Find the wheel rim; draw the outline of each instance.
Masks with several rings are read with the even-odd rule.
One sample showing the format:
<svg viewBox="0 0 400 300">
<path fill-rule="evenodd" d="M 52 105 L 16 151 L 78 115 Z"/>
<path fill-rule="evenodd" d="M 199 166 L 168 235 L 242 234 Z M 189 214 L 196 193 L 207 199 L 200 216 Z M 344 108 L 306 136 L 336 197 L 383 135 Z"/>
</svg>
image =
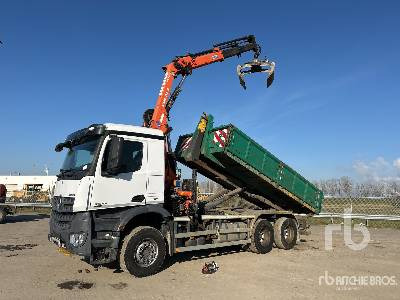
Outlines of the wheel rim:
<svg viewBox="0 0 400 300">
<path fill-rule="evenodd" d="M 290 226 L 286 226 L 283 230 L 283 236 L 284 240 L 288 242 L 289 244 L 293 239 L 294 235 L 294 231 L 292 227 Z"/>
<path fill-rule="evenodd" d="M 137 246 L 135 254 L 135 259 L 139 266 L 144 267 L 148 267 L 153 264 L 156 260 L 158 256 L 158 246 L 156 242 L 154 240 L 150 239 L 145 239 Z"/>
<path fill-rule="evenodd" d="M 269 232 L 267 227 L 265 227 L 260 231 L 259 240 L 260 244 L 264 246 L 268 244 L 269 242 L 270 236 L 270 232 Z"/>
<path fill-rule="evenodd" d="M 289 230 L 286 228 L 284 231 L 284 238 L 287 240 L 289 236 Z"/>
</svg>

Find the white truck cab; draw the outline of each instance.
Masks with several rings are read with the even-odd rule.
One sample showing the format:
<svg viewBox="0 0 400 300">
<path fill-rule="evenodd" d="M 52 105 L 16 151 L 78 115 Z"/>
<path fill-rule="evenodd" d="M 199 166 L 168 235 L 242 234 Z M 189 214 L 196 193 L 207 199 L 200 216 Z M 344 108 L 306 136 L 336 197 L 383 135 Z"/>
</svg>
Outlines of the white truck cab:
<svg viewBox="0 0 400 300">
<path fill-rule="evenodd" d="M 165 155 L 164 136 L 160 130 L 128 125 L 107 123 L 92 125 L 69 135 L 64 142 L 56 145 L 56 151 L 68 150 L 55 186 L 52 201 L 52 210 L 49 239 L 75 253 L 86 257 L 92 262 L 105 262 L 114 260 L 116 252 L 96 256 L 99 252 L 94 252 L 93 247 L 99 249 L 109 248 L 110 244 L 118 249 L 119 233 L 133 215 L 151 211 L 158 213 L 160 218 L 167 216 L 168 212 L 163 208 L 164 196 Z M 108 215 L 103 220 L 102 215 Z M 122 209 L 126 214 L 121 214 Z M 140 209 L 131 210 L 136 207 Z"/>
<path fill-rule="evenodd" d="M 164 202 L 164 138 L 162 132 L 158 130 L 135 126 L 106 123 L 102 125 L 94 125 L 68 136 L 64 147 L 69 147 L 66 157 L 54 189 L 54 196 L 58 198 L 65 197 L 74 199 L 72 206 L 72 212 L 80 212 L 97 209 L 102 209 L 150 204 L 159 204 Z M 123 166 L 116 170 L 107 169 L 107 160 L 110 155 L 109 150 L 113 141 L 122 139 L 121 157 Z"/>
</svg>

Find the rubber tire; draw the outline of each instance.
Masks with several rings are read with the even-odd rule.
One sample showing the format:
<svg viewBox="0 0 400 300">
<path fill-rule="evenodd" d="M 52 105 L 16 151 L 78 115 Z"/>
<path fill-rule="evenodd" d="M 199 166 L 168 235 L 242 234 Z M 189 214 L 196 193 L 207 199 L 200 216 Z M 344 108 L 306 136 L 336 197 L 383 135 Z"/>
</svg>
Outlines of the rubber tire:
<svg viewBox="0 0 400 300">
<path fill-rule="evenodd" d="M 265 254 L 271 251 L 273 247 L 274 239 L 274 232 L 273 227 L 269 221 L 264 219 L 260 219 L 258 220 L 257 220 L 254 226 L 253 233 L 251 239 L 251 243 L 249 247 L 250 251 L 260 254 Z M 266 232 L 267 233 L 268 233 L 267 239 L 265 244 L 260 243 L 260 236 L 263 232 L 264 230 L 264 237 Z"/>
<path fill-rule="evenodd" d="M 137 277 L 144 277 L 152 275 L 158 272 L 162 266 L 164 262 L 166 254 L 166 244 L 163 236 L 160 231 L 152 227 L 145 226 L 141 226 L 136 228 L 129 234 L 123 239 L 122 246 L 120 251 L 119 260 L 121 269 L 125 272 L 127 272 Z M 143 267 L 137 264 L 134 258 L 136 248 L 142 240 L 146 239 L 151 238 L 157 243 L 158 249 L 158 256 L 153 264 L 148 267 Z"/>
<path fill-rule="evenodd" d="M 297 240 L 297 222 L 292 218 L 282 217 L 277 219 L 274 225 L 274 236 L 275 244 L 278 248 L 286 250 L 292 249 L 296 244 Z M 289 233 L 288 239 L 285 238 L 285 230 L 288 229 L 292 231 L 290 235 Z"/>
<path fill-rule="evenodd" d="M 5 223 L 6 218 L 7 214 L 5 210 L 2 208 L 0 208 L 0 224 Z"/>
</svg>

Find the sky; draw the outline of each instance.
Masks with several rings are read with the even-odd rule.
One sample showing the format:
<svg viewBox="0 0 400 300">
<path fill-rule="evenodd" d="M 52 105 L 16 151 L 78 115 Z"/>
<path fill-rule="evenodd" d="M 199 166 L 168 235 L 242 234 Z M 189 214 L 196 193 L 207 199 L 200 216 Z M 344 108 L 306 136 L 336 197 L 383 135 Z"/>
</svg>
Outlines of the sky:
<svg viewBox="0 0 400 300">
<path fill-rule="evenodd" d="M 144 110 L 154 106 L 163 77 L 162 66 L 168 64 L 175 56 L 209 49 L 214 44 L 253 33 L 262 47 L 262 55 L 276 62 L 275 83 L 267 90 L 264 75 L 246 76 L 247 90 L 242 90 L 236 75 L 236 66 L 253 58 L 249 53 L 195 71 L 186 81 L 182 92 L 171 112 L 172 139 L 175 143 L 179 135 L 192 132 L 202 112 L 212 113 L 216 125 L 232 123 L 308 179 L 314 180 L 345 176 L 359 180 L 389 178 L 400 179 L 400 146 L 398 117 L 400 109 L 399 59 L 400 47 L 400 3 L 395 1 L 261 1 L 116 1 L 0 1 L 0 126 L 1 130 L 0 153 L 0 174 L 5 175 L 15 172 L 26 174 L 42 174 L 46 165 L 51 174 L 57 174 L 65 155 L 54 152 L 54 146 L 72 132 L 93 123 L 111 122 L 140 125 Z"/>
</svg>

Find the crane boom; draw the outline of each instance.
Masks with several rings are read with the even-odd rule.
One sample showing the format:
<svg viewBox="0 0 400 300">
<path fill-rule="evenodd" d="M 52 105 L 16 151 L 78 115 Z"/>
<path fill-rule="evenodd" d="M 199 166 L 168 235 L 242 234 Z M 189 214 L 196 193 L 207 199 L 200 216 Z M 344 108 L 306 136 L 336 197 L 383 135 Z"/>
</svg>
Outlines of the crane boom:
<svg viewBox="0 0 400 300">
<path fill-rule="evenodd" d="M 191 74 L 192 70 L 217 62 L 221 62 L 225 59 L 234 56 L 240 56 L 243 52 L 254 51 L 254 61 L 259 61 L 258 58 L 261 49 L 253 35 L 249 35 L 244 37 L 213 45 L 213 48 L 200 52 L 176 57 L 172 62 L 163 67 L 165 74 L 154 109 L 147 110 L 144 115 L 144 126 L 162 130 L 166 135 L 170 130 L 168 124 L 169 112 L 181 90 L 183 83 L 187 76 Z M 181 80 L 173 92 L 171 93 L 172 86 L 174 81 L 180 75 L 182 76 Z M 253 72 L 265 72 L 265 70 L 261 70 L 253 68 Z M 266 70 L 272 75 L 274 71 Z M 242 83 L 242 78 L 240 83 L 245 87 Z"/>
</svg>

